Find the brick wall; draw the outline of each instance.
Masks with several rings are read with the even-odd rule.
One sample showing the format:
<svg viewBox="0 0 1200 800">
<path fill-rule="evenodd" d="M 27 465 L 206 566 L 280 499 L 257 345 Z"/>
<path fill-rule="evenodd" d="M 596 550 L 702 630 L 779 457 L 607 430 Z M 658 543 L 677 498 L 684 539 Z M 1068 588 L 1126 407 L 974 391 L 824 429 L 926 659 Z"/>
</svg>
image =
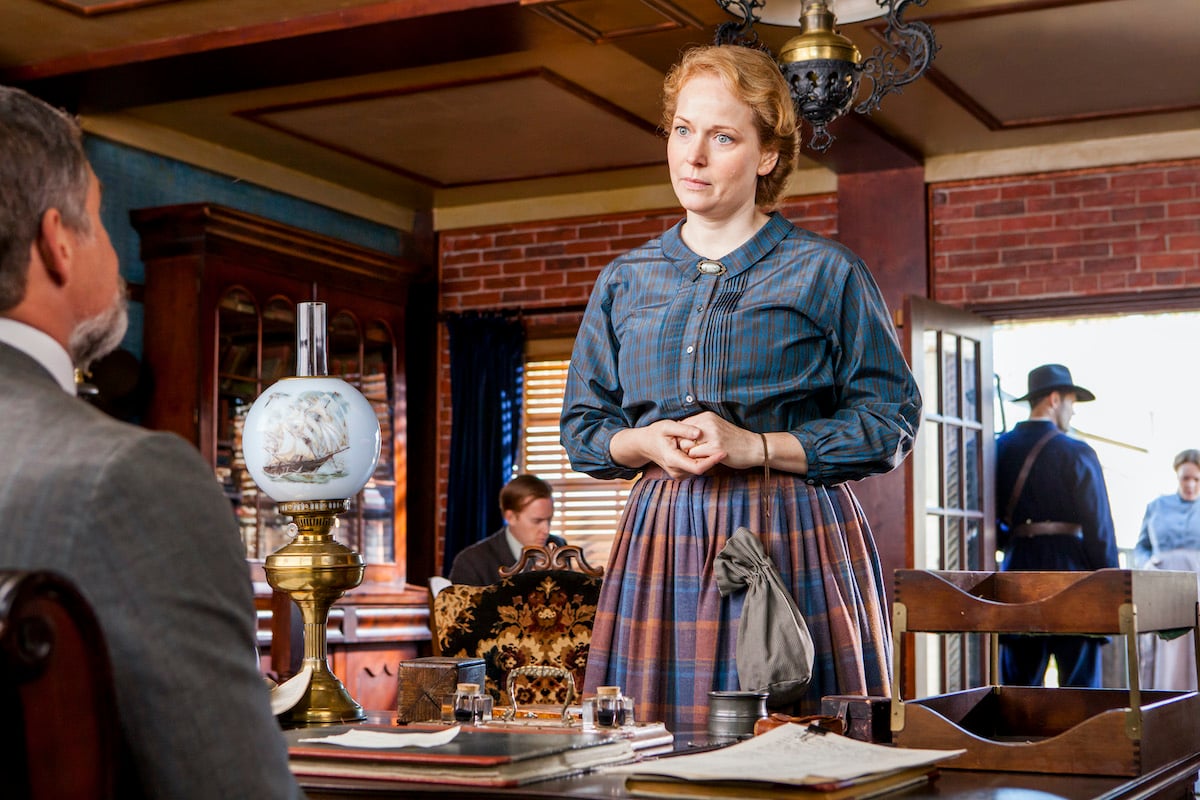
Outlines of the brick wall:
<svg viewBox="0 0 1200 800">
<path fill-rule="evenodd" d="M 615 257 L 662 233 L 681 218 L 679 209 L 554 220 L 442 232 L 439 236 L 440 310 L 446 314 L 474 310 L 521 309 L 530 339 L 576 328 L 595 279 L 603 267 Z M 449 354 L 448 337 L 445 326 L 439 324 L 438 409 L 438 469 L 437 563 L 441 565 L 441 548 L 444 537 L 451 421 Z M 834 194 L 788 199 L 779 208 L 789 219 L 824 236 L 836 236 L 837 208 Z"/>
<path fill-rule="evenodd" d="M 1049 297 L 1113 294 L 1200 286 L 1200 160 L 1028 175 L 990 180 L 930 185 L 932 298 L 949 305 L 977 305 Z"/>
</svg>

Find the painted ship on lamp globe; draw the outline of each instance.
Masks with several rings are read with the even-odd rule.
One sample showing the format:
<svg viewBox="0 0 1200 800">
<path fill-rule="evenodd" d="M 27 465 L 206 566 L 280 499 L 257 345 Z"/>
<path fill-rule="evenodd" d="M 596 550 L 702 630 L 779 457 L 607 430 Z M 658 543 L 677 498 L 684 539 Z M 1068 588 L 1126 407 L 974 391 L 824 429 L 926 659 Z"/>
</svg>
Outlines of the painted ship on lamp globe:
<svg viewBox="0 0 1200 800">
<path fill-rule="evenodd" d="M 347 474 L 346 468 L 338 456 L 349 448 L 349 426 L 350 404 L 339 392 L 304 391 L 294 395 L 283 392 L 271 392 L 265 405 L 266 419 L 263 431 L 263 443 L 266 459 L 262 469 L 271 479 L 307 483 L 324 483 Z"/>
</svg>

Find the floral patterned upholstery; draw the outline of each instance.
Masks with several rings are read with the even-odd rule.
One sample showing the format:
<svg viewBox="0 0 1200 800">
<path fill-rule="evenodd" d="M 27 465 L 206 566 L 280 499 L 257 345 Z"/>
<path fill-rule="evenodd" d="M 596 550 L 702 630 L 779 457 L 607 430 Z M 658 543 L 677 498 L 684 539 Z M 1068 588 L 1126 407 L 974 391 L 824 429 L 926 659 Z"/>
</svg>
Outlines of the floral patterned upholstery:
<svg viewBox="0 0 1200 800">
<path fill-rule="evenodd" d="M 452 585 L 438 592 L 431 603 L 436 652 L 448 657 L 482 657 L 485 661 L 487 689 L 500 705 L 511 703 L 506 690 L 508 673 L 518 666 L 552 666 L 567 669 L 574 675 L 577 691 L 581 691 L 602 578 L 568 570 L 521 572 L 489 586 Z M 567 688 L 555 678 L 519 679 L 515 686 L 518 705 L 564 704 Z"/>
</svg>

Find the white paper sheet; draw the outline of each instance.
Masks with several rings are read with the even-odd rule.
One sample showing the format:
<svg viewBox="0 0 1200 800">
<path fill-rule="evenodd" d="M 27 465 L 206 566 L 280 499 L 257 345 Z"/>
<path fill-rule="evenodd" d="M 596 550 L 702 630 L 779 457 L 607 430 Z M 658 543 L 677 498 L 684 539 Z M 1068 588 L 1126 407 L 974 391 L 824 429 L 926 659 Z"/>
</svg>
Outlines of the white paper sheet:
<svg viewBox="0 0 1200 800">
<path fill-rule="evenodd" d="M 448 743 L 456 737 L 461 729 L 458 725 L 445 730 L 428 733 L 398 732 L 354 729 L 343 733 L 321 737 L 301 738 L 299 742 L 312 742 L 358 748 L 378 749 L 404 747 L 428 748 Z"/>
<path fill-rule="evenodd" d="M 803 785 L 845 780 L 937 763 L 951 759 L 966 750 L 938 750 L 892 747 L 868 743 L 831 733 L 818 733 L 798 724 L 785 724 L 757 736 L 722 749 L 693 754 L 653 760 L 610 768 L 608 772 L 667 776 L 692 780 L 748 780 Z"/>
<path fill-rule="evenodd" d="M 281 684 L 272 686 L 270 694 L 270 701 L 272 713 L 277 716 L 291 710 L 307 693 L 311 680 L 313 670 L 312 666 L 305 666 L 301 672 Z"/>
</svg>

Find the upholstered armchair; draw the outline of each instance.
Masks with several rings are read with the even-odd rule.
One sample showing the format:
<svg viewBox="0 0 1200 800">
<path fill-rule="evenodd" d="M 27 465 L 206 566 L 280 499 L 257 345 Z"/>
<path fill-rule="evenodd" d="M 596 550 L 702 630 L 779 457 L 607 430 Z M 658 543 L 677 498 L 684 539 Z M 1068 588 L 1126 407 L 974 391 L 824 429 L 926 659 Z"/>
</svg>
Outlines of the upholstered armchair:
<svg viewBox="0 0 1200 800">
<path fill-rule="evenodd" d="M 501 706 L 513 703 L 507 692 L 508 674 L 518 667 L 555 667 L 567 670 L 573 678 L 576 693 L 581 692 L 603 571 L 588 564 L 577 546 L 526 547 L 518 564 L 502 571 L 498 582 L 488 586 L 448 585 L 431 596 L 431 622 L 434 655 L 484 658 L 487 690 Z M 513 684 L 517 705 L 562 705 L 569 701 L 566 683 L 551 676 L 522 677 Z"/>
</svg>

